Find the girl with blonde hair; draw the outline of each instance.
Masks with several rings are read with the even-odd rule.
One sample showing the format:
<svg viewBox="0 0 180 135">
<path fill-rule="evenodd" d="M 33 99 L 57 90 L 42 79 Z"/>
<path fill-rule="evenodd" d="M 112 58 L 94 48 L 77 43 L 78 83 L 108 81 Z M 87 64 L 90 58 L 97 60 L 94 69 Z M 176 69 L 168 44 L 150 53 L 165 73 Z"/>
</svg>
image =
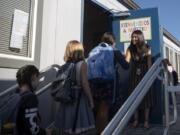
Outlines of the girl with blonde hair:
<svg viewBox="0 0 180 135">
<path fill-rule="evenodd" d="M 55 126 L 59 129 L 65 133 L 72 134 L 80 134 L 85 133 L 90 130 L 95 128 L 94 122 L 94 118 L 92 110 L 94 108 L 94 104 L 91 92 L 88 81 L 87 74 L 87 65 L 85 61 L 84 55 L 84 51 L 83 46 L 79 41 L 75 40 L 70 40 L 72 41 L 69 41 L 66 47 L 64 58 L 65 64 L 66 65 L 70 63 L 74 63 L 76 68 L 76 77 L 77 85 L 81 87 L 80 92 L 81 93 L 79 97 L 78 98 L 78 102 L 76 102 L 72 104 L 65 104 L 60 102 L 60 106 L 55 121 Z M 78 93 L 77 91 L 74 93 Z M 76 120 L 75 124 L 74 120 Z"/>
</svg>

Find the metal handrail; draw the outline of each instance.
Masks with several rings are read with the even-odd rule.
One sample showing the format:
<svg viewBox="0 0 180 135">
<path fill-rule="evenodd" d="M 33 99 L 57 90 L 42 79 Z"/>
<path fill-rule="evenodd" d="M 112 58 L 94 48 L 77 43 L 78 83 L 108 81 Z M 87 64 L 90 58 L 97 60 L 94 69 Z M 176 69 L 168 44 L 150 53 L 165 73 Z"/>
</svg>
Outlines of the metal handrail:
<svg viewBox="0 0 180 135">
<path fill-rule="evenodd" d="M 37 95 L 40 95 L 41 94 L 46 90 L 52 86 L 52 82 L 54 81 L 52 81 L 46 85 L 34 93 Z"/>
<path fill-rule="evenodd" d="M 173 105 L 174 109 L 173 111 L 174 115 L 174 119 L 170 122 L 170 125 L 172 125 L 176 123 L 177 121 L 178 116 L 177 115 L 177 105 L 176 101 L 175 92 L 171 92 L 172 100 Z M 180 91 L 180 86 L 179 89 Z"/>
<path fill-rule="evenodd" d="M 12 92 L 16 91 L 14 90 L 19 86 L 16 84 L 7 89 L 2 92 L 0 92 L 0 98 L 11 92 Z M 54 65 L 49 66 L 44 69 L 43 68 L 40 72 L 40 74 L 46 72 L 52 68 L 54 68 L 56 71 L 58 67 L 59 69 L 60 66 L 56 64 L 52 64 Z M 41 78 L 40 77 L 40 79 L 41 79 Z M 39 90 L 38 89 L 38 91 L 39 91 Z"/>
<path fill-rule="evenodd" d="M 112 134 L 115 135 L 119 135 L 122 131 L 134 113 L 138 106 L 141 102 L 151 86 L 156 79 L 156 78 L 162 80 L 163 80 L 164 86 L 164 93 L 165 99 L 164 97 L 165 103 L 165 127 L 163 135 L 165 135 L 169 134 L 169 130 L 170 126 L 176 123 L 177 119 L 177 106 L 176 101 L 175 92 L 180 92 L 180 85 L 178 86 L 170 86 L 169 81 L 168 72 L 165 63 L 161 62 L 164 60 L 161 58 L 159 58 L 153 65 L 146 74 L 126 101 L 122 106 L 108 125 L 102 133 L 102 135 L 108 135 Z M 174 109 L 174 119 L 171 121 L 170 122 L 169 109 L 169 92 L 171 92 L 173 105 Z M 163 76 L 158 75 L 161 73 L 162 73 L 163 70 Z"/>
<path fill-rule="evenodd" d="M 118 111 L 116 114 L 105 129 L 104 130 L 102 133 L 102 135 L 108 135 L 112 134 L 112 133 L 115 129 L 119 122 L 121 121 L 128 111 L 128 110 L 132 105 L 138 98 L 137 98 L 140 93 L 144 90 L 145 86 L 147 83 L 149 79 L 155 71 L 158 76 L 158 73 L 160 73 L 160 71 L 159 69 L 157 74 L 157 68 L 158 70 L 160 66 L 163 59 L 164 58 L 158 58 L 155 63 L 154 63 L 146 74 L 129 97 Z M 156 77 L 158 77 L 157 75 Z"/>
<path fill-rule="evenodd" d="M 161 70 L 161 68 L 160 68 L 156 70 L 148 80 L 145 86 L 141 91 L 139 95 L 138 95 L 136 99 L 130 107 L 126 114 L 125 114 L 123 118 L 118 125 L 113 133 L 113 135 L 119 135 L 119 132 L 120 134 L 130 119 L 131 117 L 134 113 L 145 96 L 151 86 L 156 79 Z"/>
<path fill-rule="evenodd" d="M 165 87 L 166 85 L 165 92 L 165 106 L 166 122 L 166 127 L 164 133 L 164 135 L 167 135 L 169 133 L 169 129 L 171 125 L 175 124 L 177 121 L 178 116 L 177 115 L 177 107 L 175 94 L 176 92 L 180 92 L 180 85 L 175 86 L 169 85 L 168 87 L 168 81 L 169 80 L 165 79 Z M 170 122 L 169 113 L 169 93 L 171 93 L 172 97 L 172 101 L 174 110 L 173 111 L 174 115 L 174 119 L 171 121 Z M 168 76 L 168 74 L 169 73 L 165 72 L 165 75 Z"/>
<path fill-rule="evenodd" d="M 15 85 L 14 85 L 9 88 L 5 90 L 0 93 L 0 98 L 4 96 L 10 92 L 16 89 L 18 86 L 16 83 Z"/>
</svg>

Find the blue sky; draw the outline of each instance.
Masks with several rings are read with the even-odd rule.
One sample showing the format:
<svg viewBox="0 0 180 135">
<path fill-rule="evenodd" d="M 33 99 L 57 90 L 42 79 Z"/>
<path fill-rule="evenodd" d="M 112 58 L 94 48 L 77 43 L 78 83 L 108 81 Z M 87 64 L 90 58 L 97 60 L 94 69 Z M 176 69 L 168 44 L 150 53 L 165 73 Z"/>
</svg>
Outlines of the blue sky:
<svg viewBox="0 0 180 135">
<path fill-rule="evenodd" d="M 165 28 L 174 36 L 179 40 L 180 40 L 180 0 L 134 0 L 141 8 L 145 8 L 158 7 L 159 12 L 160 24 Z"/>
</svg>

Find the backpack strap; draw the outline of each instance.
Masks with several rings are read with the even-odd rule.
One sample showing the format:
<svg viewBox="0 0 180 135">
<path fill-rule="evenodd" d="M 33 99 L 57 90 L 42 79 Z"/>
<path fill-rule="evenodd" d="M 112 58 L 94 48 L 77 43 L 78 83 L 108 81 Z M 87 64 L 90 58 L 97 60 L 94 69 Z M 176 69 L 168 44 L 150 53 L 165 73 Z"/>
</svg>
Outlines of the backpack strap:
<svg viewBox="0 0 180 135">
<path fill-rule="evenodd" d="M 81 86 L 81 75 L 80 74 L 81 70 L 81 66 L 84 61 L 79 61 L 76 65 L 76 81 L 79 86 Z"/>
<path fill-rule="evenodd" d="M 80 91 L 78 95 L 78 99 L 75 112 L 75 117 L 72 130 L 74 133 L 76 129 L 76 125 L 78 118 L 78 113 L 80 101 L 82 93 L 82 91 Z M 81 66 L 84 61 L 79 61 L 76 65 L 76 77 L 77 83 L 80 87 L 81 85 L 81 77 L 80 76 Z"/>
<path fill-rule="evenodd" d="M 104 42 L 103 42 L 99 44 L 99 46 L 104 47 L 109 47 L 110 45 Z"/>
</svg>

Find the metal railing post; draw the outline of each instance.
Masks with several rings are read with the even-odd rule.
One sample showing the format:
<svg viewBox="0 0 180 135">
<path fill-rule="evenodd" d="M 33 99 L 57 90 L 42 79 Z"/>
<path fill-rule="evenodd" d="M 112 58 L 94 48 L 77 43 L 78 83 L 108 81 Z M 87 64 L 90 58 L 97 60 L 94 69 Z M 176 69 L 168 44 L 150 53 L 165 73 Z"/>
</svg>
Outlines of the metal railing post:
<svg viewBox="0 0 180 135">
<path fill-rule="evenodd" d="M 165 107 L 165 127 L 166 127 L 164 131 L 164 135 L 168 135 L 169 133 L 169 125 L 170 127 L 169 120 L 169 95 L 167 87 L 168 89 L 168 75 L 167 71 L 164 71 L 164 91 L 165 89 L 164 93 Z"/>
<path fill-rule="evenodd" d="M 173 121 L 170 122 L 170 125 L 172 125 L 176 123 L 177 119 L 177 108 L 176 99 L 175 92 L 171 92 L 172 99 L 173 107 L 174 118 Z"/>
</svg>

